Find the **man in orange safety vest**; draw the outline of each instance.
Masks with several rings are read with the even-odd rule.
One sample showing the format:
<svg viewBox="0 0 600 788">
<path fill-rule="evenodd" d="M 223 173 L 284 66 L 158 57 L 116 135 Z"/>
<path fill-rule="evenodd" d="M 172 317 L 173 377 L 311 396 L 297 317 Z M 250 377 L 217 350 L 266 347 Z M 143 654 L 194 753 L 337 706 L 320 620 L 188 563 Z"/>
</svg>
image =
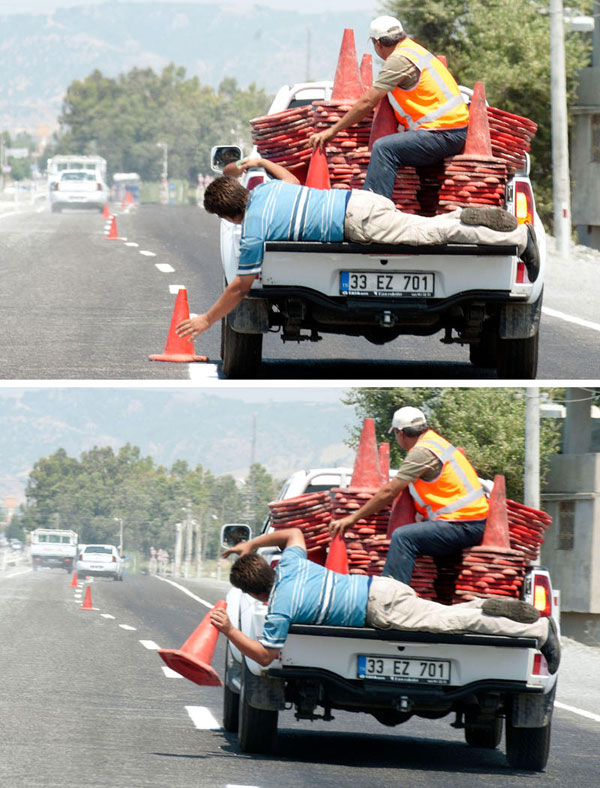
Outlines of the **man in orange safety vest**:
<svg viewBox="0 0 600 788">
<path fill-rule="evenodd" d="M 437 558 L 458 553 L 463 549 L 479 544 L 482 540 L 489 508 L 487 498 L 474 469 L 462 452 L 428 427 L 425 415 L 416 407 L 402 407 L 394 413 L 391 429 L 399 445 L 407 454 L 396 476 L 376 493 L 362 507 L 346 517 L 331 522 L 331 530 L 342 533 L 363 518 L 375 513 L 391 503 L 404 490 L 408 488 L 418 514 L 419 522 L 402 526 L 393 532 L 383 574 L 410 585 L 416 555 L 429 555 Z"/>
<path fill-rule="evenodd" d="M 401 21 L 389 16 L 381 16 L 371 22 L 370 35 L 376 54 L 386 62 L 373 84 L 336 124 L 310 137 L 310 145 L 322 148 L 340 132 L 358 122 L 374 108 L 387 95 L 394 112 L 400 132 L 379 138 L 373 146 L 366 178 L 363 188 L 391 198 L 398 168 L 403 165 L 416 167 L 430 165 L 461 152 L 465 144 L 469 114 L 468 108 L 456 82 L 442 61 L 405 35 Z"/>
</svg>

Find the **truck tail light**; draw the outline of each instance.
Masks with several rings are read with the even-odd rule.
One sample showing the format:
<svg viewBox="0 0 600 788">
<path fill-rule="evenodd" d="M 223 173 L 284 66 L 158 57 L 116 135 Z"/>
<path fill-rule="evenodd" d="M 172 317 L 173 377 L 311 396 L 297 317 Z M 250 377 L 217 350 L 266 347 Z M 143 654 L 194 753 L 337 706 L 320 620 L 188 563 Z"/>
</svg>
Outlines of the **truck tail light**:
<svg viewBox="0 0 600 788">
<path fill-rule="evenodd" d="M 517 267 L 515 283 L 520 284 L 524 283 L 529 279 L 526 280 L 525 265 L 522 261 L 517 261 Z"/>
<path fill-rule="evenodd" d="M 256 176 L 251 176 L 248 180 L 246 188 L 250 190 L 254 189 L 257 186 L 263 184 L 265 179 L 263 175 L 254 175 Z"/>
<path fill-rule="evenodd" d="M 539 611 L 541 616 L 550 616 L 552 611 L 552 592 L 548 576 L 535 574 L 534 578 L 533 591 L 533 604 Z"/>
<path fill-rule="evenodd" d="M 536 653 L 534 656 L 533 675 L 541 675 L 546 676 L 550 675 L 549 672 L 546 660 L 541 653 Z"/>
<path fill-rule="evenodd" d="M 515 215 L 519 223 L 522 224 L 527 222 L 533 224 L 534 219 L 533 196 L 532 190 L 530 184 L 518 180 L 515 184 Z"/>
</svg>

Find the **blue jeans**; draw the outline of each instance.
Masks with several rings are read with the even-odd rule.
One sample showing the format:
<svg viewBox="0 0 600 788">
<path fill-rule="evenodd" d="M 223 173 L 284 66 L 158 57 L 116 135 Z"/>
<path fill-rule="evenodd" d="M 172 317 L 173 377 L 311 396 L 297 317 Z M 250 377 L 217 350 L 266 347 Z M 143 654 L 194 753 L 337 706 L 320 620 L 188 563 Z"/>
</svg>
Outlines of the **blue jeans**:
<svg viewBox="0 0 600 788">
<path fill-rule="evenodd" d="M 478 545 L 483 537 L 486 520 L 458 521 L 427 520 L 399 527 L 393 532 L 390 546 L 382 575 L 391 577 L 409 585 L 412 575 L 415 559 L 418 554 L 438 557 L 459 553 L 462 549 Z"/>
<path fill-rule="evenodd" d="M 416 167 L 430 165 L 441 161 L 446 157 L 458 154 L 462 151 L 466 140 L 467 131 L 465 127 L 460 129 L 428 131 L 424 130 L 408 131 L 381 137 L 374 143 L 363 189 L 391 198 L 398 168 L 403 165 Z"/>
</svg>

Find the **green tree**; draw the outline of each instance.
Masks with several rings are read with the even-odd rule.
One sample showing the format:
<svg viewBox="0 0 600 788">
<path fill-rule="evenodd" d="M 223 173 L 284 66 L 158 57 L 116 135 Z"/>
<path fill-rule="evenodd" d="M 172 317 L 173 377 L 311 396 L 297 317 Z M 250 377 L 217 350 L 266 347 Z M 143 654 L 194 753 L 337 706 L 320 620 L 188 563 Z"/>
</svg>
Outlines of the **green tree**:
<svg viewBox="0 0 600 788">
<path fill-rule="evenodd" d="M 529 118 L 538 124 L 538 130 L 532 144 L 531 157 L 531 177 L 535 188 L 537 208 L 547 227 L 552 225 L 552 169 L 550 103 L 550 53 L 548 3 L 535 0 L 472 0 L 465 2 L 458 0 L 424 0 L 418 4 L 409 6 L 395 0 L 384 3 L 385 10 L 401 20 L 408 34 L 434 53 L 446 55 L 449 68 L 459 83 L 471 87 L 475 81 L 485 82 L 487 100 L 492 106 Z M 589 37 L 565 31 L 565 54 L 568 101 L 571 105 L 575 97 L 577 70 L 588 64 L 590 48 Z M 592 4 L 585 2 L 586 9 Z"/>
<path fill-rule="evenodd" d="M 353 389 L 345 402 L 354 406 L 361 421 L 366 417 L 374 417 L 378 439 L 389 441 L 392 467 L 397 467 L 402 460 L 403 453 L 388 433 L 394 410 L 407 405 L 422 409 L 427 415 L 430 426 L 455 445 L 464 448 L 467 456 L 481 477 L 492 479 L 497 473 L 505 476 L 508 497 L 522 501 L 524 480 L 525 434 L 525 395 L 523 389 L 513 388 L 494 389 L 488 388 L 388 388 L 384 389 Z M 558 451 L 559 443 L 558 426 L 554 419 L 542 419 L 540 426 L 540 465 L 542 478 L 547 468 L 550 456 Z M 360 432 L 358 428 L 351 436 L 351 444 L 356 444 Z"/>
</svg>

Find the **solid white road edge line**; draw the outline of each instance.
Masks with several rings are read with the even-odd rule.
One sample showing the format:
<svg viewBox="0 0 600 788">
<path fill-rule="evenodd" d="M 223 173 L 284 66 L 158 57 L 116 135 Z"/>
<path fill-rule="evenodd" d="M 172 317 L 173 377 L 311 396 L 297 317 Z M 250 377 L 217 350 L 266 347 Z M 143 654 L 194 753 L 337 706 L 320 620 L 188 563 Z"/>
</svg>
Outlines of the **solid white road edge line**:
<svg viewBox="0 0 600 788">
<path fill-rule="evenodd" d="M 204 730 L 220 730 L 222 727 L 215 718 L 207 707 L 197 706 L 185 706 L 185 708 L 197 729 Z"/>
<path fill-rule="evenodd" d="M 553 317 L 564 320 L 564 321 L 573 323 L 581 327 L 588 328 L 596 331 L 600 331 L 600 324 L 594 322 L 581 319 L 564 313 L 547 307 L 542 307 L 542 313 L 548 315 L 549 317 Z"/>
<path fill-rule="evenodd" d="M 160 646 L 153 641 L 151 640 L 141 640 L 139 641 L 146 649 L 151 650 L 159 650 Z"/>
<path fill-rule="evenodd" d="M 571 712 L 600 723 L 600 715 L 589 712 L 555 701 L 554 706 L 563 710 Z"/>
<path fill-rule="evenodd" d="M 169 678 L 183 678 L 183 676 L 170 668 L 166 666 L 162 666 L 162 669 L 165 676 Z"/>
<path fill-rule="evenodd" d="M 193 593 L 183 586 L 173 581 L 158 575 L 151 575 L 154 577 L 173 586 L 187 595 L 196 601 L 200 603 L 210 609 L 214 608 L 214 605 L 202 599 Z"/>
</svg>

